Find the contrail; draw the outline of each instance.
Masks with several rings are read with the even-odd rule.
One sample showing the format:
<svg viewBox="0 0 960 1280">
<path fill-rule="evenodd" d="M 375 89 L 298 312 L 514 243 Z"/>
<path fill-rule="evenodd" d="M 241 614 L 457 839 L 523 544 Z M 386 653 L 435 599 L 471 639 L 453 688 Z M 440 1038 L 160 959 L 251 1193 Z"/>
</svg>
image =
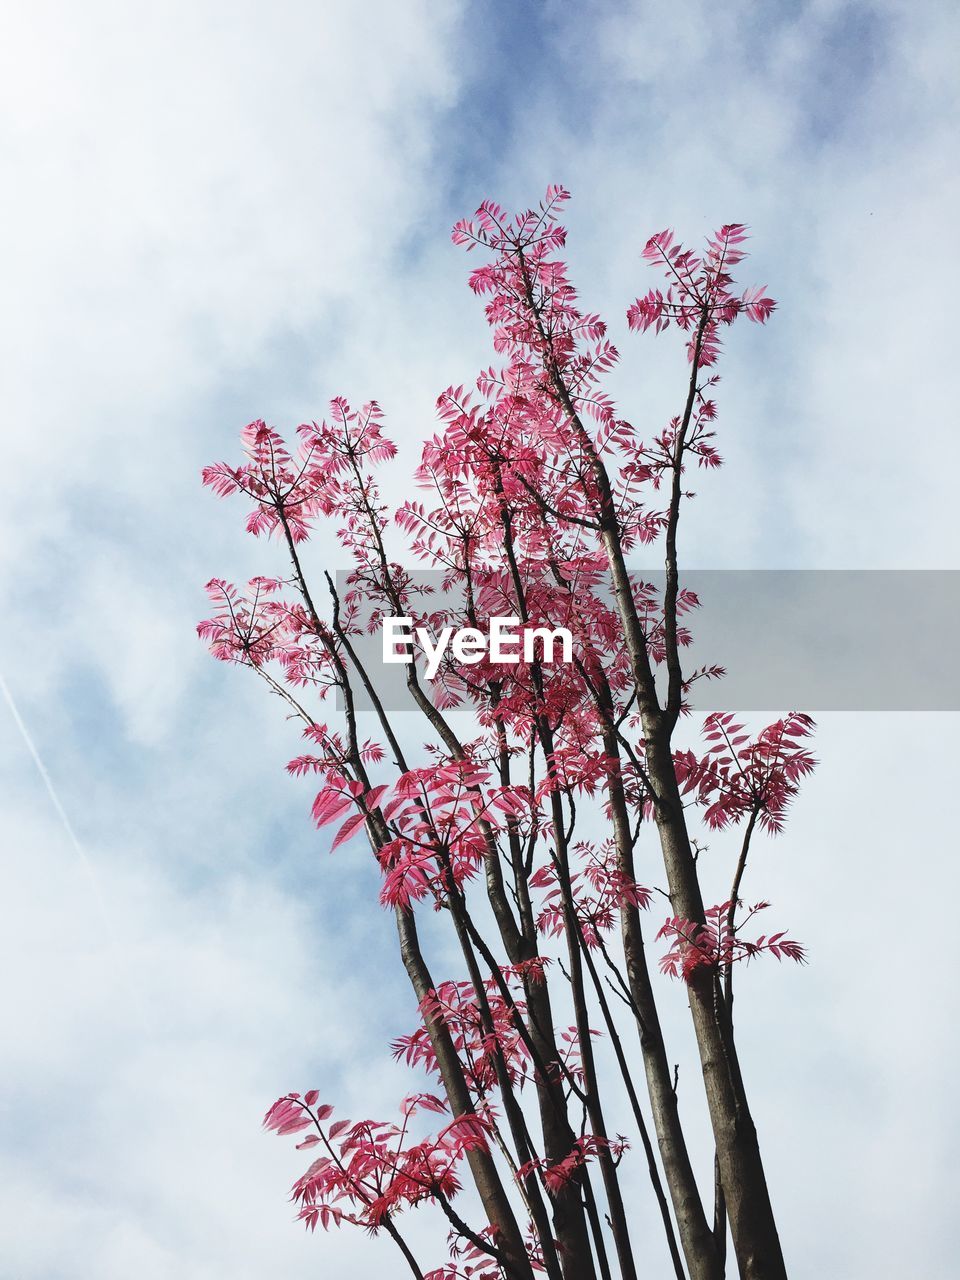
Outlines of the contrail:
<svg viewBox="0 0 960 1280">
<path fill-rule="evenodd" d="M 92 884 L 105 917 L 105 924 L 108 924 L 105 905 L 93 866 L 74 830 L 54 787 L 52 780 L 41 758 L 16 705 L 2 672 L 0 672 L 0 688 L 14 721 L 43 781 L 50 798 L 74 849 Z"/>
<path fill-rule="evenodd" d="M 95 897 L 109 946 L 129 988 L 132 1002 L 143 1027 L 147 1029 L 147 1018 L 138 993 L 129 979 L 126 968 L 122 961 L 121 952 L 95 868 L 77 835 L 61 802 L 49 773 L 25 724 L 2 672 L 0 672 L 0 692 L 9 709 L 15 724 L 44 784 L 56 812 L 89 881 Z"/>
</svg>

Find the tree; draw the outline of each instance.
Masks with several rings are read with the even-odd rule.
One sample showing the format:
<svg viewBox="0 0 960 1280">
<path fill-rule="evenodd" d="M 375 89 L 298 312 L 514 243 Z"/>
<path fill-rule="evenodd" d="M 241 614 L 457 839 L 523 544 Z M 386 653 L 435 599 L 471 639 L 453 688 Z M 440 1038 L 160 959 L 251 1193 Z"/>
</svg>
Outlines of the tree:
<svg viewBox="0 0 960 1280">
<path fill-rule="evenodd" d="M 676 1276 L 712 1280 L 724 1275 L 727 1223 L 744 1280 L 787 1275 L 737 1051 L 732 1015 L 734 964 L 762 954 L 803 961 L 803 948 L 780 931 L 755 936 L 753 918 L 769 904 L 744 905 L 740 895 L 754 837 L 779 831 L 811 759 L 809 717 L 795 712 L 753 734 L 727 713 L 708 716 L 698 750 L 674 742 L 695 682 L 722 677 L 721 668 L 683 669 L 696 597 L 679 582 L 678 531 L 688 467 L 717 468 L 714 391 L 722 330 L 742 317 L 764 323 L 776 305 L 761 289 L 737 290 L 732 273 L 745 256 L 743 225 L 722 226 L 698 255 L 664 231 L 648 240 L 642 257 L 667 278 L 628 309 L 631 329 L 683 330 L 691 368 L 678 415 L 650 442 L 616 412 L 602 379 L 619 357 L 600 318 L 582 311 L 560 256 L 566 237 L 557 215 L 568 193 L 552 187 L 540 207 L 512 218 L 490 201 L 453 230 L 454 243 L 482 252 L 469 284 L 484 299 L 499 363 L 480 374 L 475 391 L 451 386 L 438 398 L 439 432 L 424 444 L 416 480 L 427 496 L 388 511 L 374 474 L 396 456 L 375 401 L 358 410 L 335 398 L 325 422 L 300 425 L 296 447 L 260 420 L 243 430 L 244 461 L 207 467 L 203 479 L 217 494 L 246 497 L 250 533 L 277 537 L 288 561 L 276 579 L 254 578 L 244 590 L 217 578 L 208 584 L 214 614 L 198 628 L 215 657 L 253 669 L 299 720 L 310 749 L 288 767 L 320 780 L 312 815 L 336 848 L 366 840 L 382 872 L 381 902 L 392 914 L 419 1021 L 393 1052 L 437 1084 L 404 1100 L 399 1121 L 335 1121 L 315 1091 L 279 1098 L 264 1123 L 318 1153 L 293 1190 L 308 1227 L 353 1223 L 391 1236 L 418 1278 L 601 1280 L 640 1274 L 621 1173 L 629 1142 L 609 1125 L 624 1100 L 648 1170 Z M 659 896 L 636 878 L 637 850 L 658 845 L 669 901 L 660 966 L 686 988 L 716 1149 L 714 1206 L 705 1206 L 692 1166 L 646 954 L 643 917 Z M 407 708 L 425 721 L 432 744 L 415 753 L 361 641 L 391 617 L 432 635 L 447 626 L 470 630 L 467 642 L 444 649 L 432 681 L 412 661 L 403 667 Z M 739 826 L 743 834 L 728 900 L 711 906 L 701 893 L 694 819 L 710 829 Z M 424 1273 L 402 1234 L 403 1212 L 429 1202 L 446 1217 L 451 1261 Z M 302 549 L 319 523 L 332 522 L 352 566 L 345 582 L 309 579 Z M 477 643 L 504 616 L 529 635 L 563 628 L 573 639 L 569 662 L 535 644 L 504 657 Z M 436 978 L 419 939 L 418 913 L 441 911 L 463 955 L 460 973 Z M 662 590 L 629 570 L 631 551 L 661 540 L 666 564 Z M 471 1226 L 457 1208 L 462 1181 L 472 1182 L 484 1221 Z M 402 564 L 391 550 L 399 535 L 442 589 Z M 601 1087 L 601 1054 L 616 1067 L 623 1096 Z M 433 1137 L 421 1131 L 425 1112 L 443 1116 Z M 334 694 L 342 708 L 333 724 L 320 712 Z M 625 1008 L 636 1042 L 621 1034 Z M 641 1073 L 654 1132 L 644 1118 Z"/>
</svg>

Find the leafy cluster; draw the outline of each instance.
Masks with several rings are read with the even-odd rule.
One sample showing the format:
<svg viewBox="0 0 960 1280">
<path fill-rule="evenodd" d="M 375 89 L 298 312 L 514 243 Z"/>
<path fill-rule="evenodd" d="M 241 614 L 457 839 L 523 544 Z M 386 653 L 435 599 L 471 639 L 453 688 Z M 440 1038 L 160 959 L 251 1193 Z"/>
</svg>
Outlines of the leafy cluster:
<svg viewBox="0 0 960 1280">
<path fill-rule="evenodd" d="M 310 1229 L 349 1224 L 390 1235 L 419 1280 L 600 1279 L 611 1240 L 624 1280 L 638 1274 L 618 1169 L 630 1143 L 607 1124 L 609 1073 L 598 1068 L 597 1052 L 609 1051 L 647 1161 L 676 1275 L 715 1280 L 723 1269 L 687 1153 L 644 949 L 642 917 L 662 897 L 673 905 L 657 936 L 668 944 L 660 969 L 687 982 L 702 1055 L 733 1052 L 731 973 L 736 962 L 763 954 L 803 961 L 803 948 L 780 932 L 749 940 L 741 932 L 765 902 L 737 913 L 754 830 L 778 833 L 813 761 L 810 717 L 794 712 L 753 733 L 727 713 L 706 717 L 701 750 L 672 741 L 697 681 L 720 678 L 722 668 L 683 669 L 698 599 L 678 581 L 677 526 L 689 467 L 717 468 L 715 387 L 722 332 L 740 318 L 764 323 L 775 307 L 762 289 L 736 287 L 732 273 L 745 257 L 746 228 L 727 224 L 696 254 L 665 230 L 648 240 L 642 257 L 667 277 L 626 312 L 630 329 L 683 332 L 690 372 L 681 410 L 649 439 L 618 412 L 603 380 L 620 358 L 603 319 L 583 308 L 560 255 L 567 237 L 558 215 L 568 193 L 554 186 L 539 207 L 512 217 L 491 201 L 454 228 L 454 242 L 482 255 L 469 286 L 483 300 L 497 360 L 470 386 L 449 386 L 437 399 L 438 430 L 424 445 L 415 478 L 421 493 L 390 510 L 376 476 L 397 454 L 375 400 L 357 409 L 337 397 L 324 421 L 300 425 L 294 446 L 259 419 L 242 431 L 242 462 L 205 468 L 204 484 L 248 504 L 247 531 L 280 541 L 287 562 L 279 577 L 207 584 L 213 612 L 198 628 L 214 657 L 255 671 L 299 722 L 308 747 L 288 768 L 317 782 L 312 819 L 331 834 L 330 849 L 368 847 L 380 871 L 380 905 L 393 915 L 419 1024 L 394 1042 L 394 1054 L 438 1090 L 406 1098 L 399 1123 L 335 1121 L 316 1093 L 284 1095 L 267 1113 L 265 1126 L 319 1152 L 293 1187 L 300 1217 Z M 449 651 L 429 688 L 415 664 L 406 668 L 408 707 L 430 738 L 414 758 L 360 644 L 390 615 L 434 631 L 449 625 L 487 630 L 493 617 L 516 616 L 524 627 L 567 628 L 573 636 L 573 661 L 459 659 Z M 742 838 L 731 892 L 721 905 L 704 908 L 694 821 L 715 832 L 740 827 Z M 446 1218 L 451 1260 L 422 1272 L 397 1224 L 404 1212 L 428 1203 Z M 750 1127 L 726 1122 L 746 1101 L 712 1095 L 719 1179 L 752 1168 Z M 435 979 L 416 927 L 421 907 L 446 914 L 462 967 Z M 341 589 L 325 569 L 315 583 L 304 546 L 316 529 L 334 535 L 351 568 Z M 618 1018 L 634 1023 L 663 1166 L 658 1166 Z M 627 568 L 625 556 L 662 537 L 667 571 L 663 589 Z M 394 553 L 399 538 L 416 566 L 434 571 L 438 592 Z M 439 1133 L 413 1136 L 422 1112 L 445 1115 Z M 751 1225 L 730 1219 L 736 1247 L 749 1254 Z M 667 886 L 647 856 L 660 843 Z M 456 1208 L 469 1181 L 472 1209 Z"/>
</svg>

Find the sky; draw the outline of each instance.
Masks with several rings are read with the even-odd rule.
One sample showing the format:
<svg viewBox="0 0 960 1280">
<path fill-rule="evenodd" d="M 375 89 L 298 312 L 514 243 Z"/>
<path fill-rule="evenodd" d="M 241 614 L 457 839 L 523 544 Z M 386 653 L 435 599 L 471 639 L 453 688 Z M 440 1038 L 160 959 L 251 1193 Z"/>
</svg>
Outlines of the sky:
<svg viewBox="0 0 960 1280">
<path fill-rule="evenodd" d="M 958 21 L 948 3 L 589 3 L 182 2 L 41 1 L 8 9 L 0 52 L 0 161 L 4 182 L 0 524 L 0 1001 L 0 1280 L 205 1280 L 393 1275 L 382 1245 L 344 1233 L 310 1239 L 295 1223 L 285 1192 L 304 1161 L 257 1125 L 277 1095 L 316 1086 L 346 1114 L 387 1113 L 410 1086 L 387 1046 L 414 1019 L 368 861 L 353 848 L 333 855 L 309 822 L 310 787 L 283 774 L 299 739 L 261 689 L 207 658 L 194 633 L 211 575 L 242 578 L 273 565 L 272 548 L 241 538 L 239 514 L 200 489 L 200 466 L 235 453 L 239 427 L 258 416 L 285 427 L 320 416 L 332 395 L 379 400 L 402 451 L 387 491 L 401 497 L 439 392 L 490 363 L 485 325 L 448 228 L 486 196 L 526 207 L 553 181 L 570 188 L 570 266 L 590 306 L 608 316 L 625 356 L 611 386 L 630 420 L 657 428 L 673 414 L 684 366 L 677 343 L 626 336 L 625 307 L 649 286 L 639 254 L 649 234 L 669 225 L 690 243 L 725 221 L 751 224 L 750 274 L 781 302 L 769 327 L 739 327 L 724 359 L 720 428 L 726 464 L 690 507 L 682 554 L 697 568 L 960 568 L 954 518 L 958 447 L 953 399 Z M 955 715 L 870 712 L 823 716 L 816 749 L 822 762 L 784 834 L 758 858 L 756 887 L 812 953 L 805 971 L 755 967 L 742 979 L 737 1024 L 791 1276 L 945 1279 L 955 1273 L 952 1182 L 959 1126 L 953 1072 L 960 1043 L 950 911 L 958 889 L 953 826 Z M 664 989 L 676 1057 L 694 1067 L 683 1001 Z M 907 665 L 917 624 L 890 607 Z M 319 542 L 314 563 L 337 568 L 336 546 Z M 663 1265 L 651 1218 L 651 1267 Z"/>
</svg>

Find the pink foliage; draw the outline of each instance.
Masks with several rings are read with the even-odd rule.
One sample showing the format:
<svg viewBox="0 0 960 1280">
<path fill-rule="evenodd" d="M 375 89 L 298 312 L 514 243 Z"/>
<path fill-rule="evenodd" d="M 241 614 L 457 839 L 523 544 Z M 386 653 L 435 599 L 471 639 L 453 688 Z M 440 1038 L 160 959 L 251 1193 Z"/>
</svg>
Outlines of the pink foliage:
<svg viewBox="0 0 960 1280">
<path fill-rule="evenodd" d="M 729 923 L 730 901 L 710 907 L 703 925 L 677 917 L 668 919 L 657 934 L 658 939 L 667 939 L 675 945 L 660 961 L 661 970 L 673 977 L 681 977 L 687 981 L 704 969 L 714 970 L 727 968 L 738 961 L 751 959 L 759 954 L 768 954 L 779 960 L 787 958 L 803 964 L 807 958 L 803 946 L 797 942 L 786 938 L 785 931 L 760 936 L 752 941 L 740 937 L 740 931 L 756 913 L 769 907 L 769 903 L 761 902 L 750 907 L 742 922 L 733 930 Z"/>
<path fill-rule="evenodd" d="M 263 1124 L 315 1156 L 292 1189 L 299 1217 L 311 1231 L 347 1223 L 395 1235 L 394 1217 L 425 1202 L 440 1207 L 452 1224 L 449 1261 L 424 1280 L 499 1280 L 505 1274 L 493 1226 L 473 1230 L 453 1211 L 466 1163 L 504 1150 L 503 1094 L 548 1082 L 563 1097 L 587 1101 L 595 1032 L 579 1010 L 575 1027 L 546 1027 L 553 1053 L 538 1062 L 529 1030 L 530 1008 L 557 971 L 550 948 L 566 940 L 569 956 L 613 963 L 618 930 L 655 899 L 633 874 L 633 852 L 656 816 L 657 798 L 644 769 L 636 674 L 608 573 L 611 530 L 626 555 L 656 541 L 668 526 L 682 475 L 718 467 L 716 372 L 723 333 L 740 318 L 763 324 L 776 307 L 763 288 L 736 285 L 733 275 L 746 256 L 744 225 L 724 225 L 695 253 L 665 230 L 648 239 L 642 257 L 666 279 L 629 306 L 629 329 L 683 332 L 691 368 L 686 408 L 647 436 L 620 414 L 604 382 L 621 357 L 604 321 L 582 305 L 563 261 L 565 189 L 551 186 L 539 207 L 512 216 L 490 200 L 454 228 L 452 240 L 480 257 L 468 280 L 491 325 L 495 361 L 470 384 L 449 385 L 437 398 L 437 431 L 424 443 L 412 495 L 391 512 L 375 476 L 396 454 L 376 400 L 356 409 L 338 396 L 323 421 L 300 424 L 292 445 L 260 419 L 243 429 L 241 463 L 207 466 L 202 479 L 218 496 L 239 496 L 248 506 L 246 529 L 284 544 L 289 576 L 253 579 L 243 588 L 216 577 L 207 586 L 212 613 L 197 629 L 216 659 L 256 670 L 300 724 L 307 747 L 287 765 L 292 776 L 314 779 L 313 819 L 333 850 L 371 847 L 380 879 L 379 900 L 402 924 L 423 904 L 454 917 L 465 953 L 484 955 L 485 972 L 436 982 L 418 1004 L 419 1025 L 393 1043 L 395 1057 L 445 1087 L 437 1036 L 453 1046 L 470 1106 L 423 1092 L 405 1098 L 398 1122 L 336 1120 L 315 1091 L 278 1098 Z M 450 624 L 478 628 L 522 610 L 525 626 L 569 629 L 575 661 L 461 662 L 448 652 L 431 688 L 433 740 L 411 766 L 385 720 L 372 738 L 360 738 L 352 710 L 337 729 L 316 718 L 314 702 L 345 691 L 355 641 L 377 632 L 385 616 L 405 616 L 435 632 Z M 753 734 L 726 712 L 706 718 L 703 752 L 670 747 L 684 803 L 713 831 L 743 823 L 779 833 L 803 779 L 813 768 L 810 717 L 794 712 Z M 761 954 L 803 962 L 804 949 L 781 932 L 747 940 L 741 932 L 765 902 L 735 920 L 736 901 L 709 908 L 702 923 L 671 916 L 656 935 L 671 944 L 660 968 L 688 981 Z M 627 1150 L 626 1140 L 592 1132 L 585 1121 L 560 1158 L 518 1155 L 510 1175 L 520 1186 L 540 1186 L 549 1201 L 580 1180 L 595 1160 L 607 1176 Z M 698 598 L 680 585 L 674 604 L 638 573 L 628 584 L 654 670 L 690 643 Z M 524 960 L 507 965 L 482 951 L 472 929 L 467 896 L 491 885 L 526 921 Z M 350 564 L 345 587 L 314 590 L 307 584 L 303 545 L 320 526 Z M 620 840 L 572 838 L 578 805 L 620 820 Z M 394 559 L 397 541 L 443 580 L 439 593 Z M 477 737 L 462 743 L 444 728 L 448 712 L 468 713 Z M 722 677 L 723 668 L 708 666 L 684 673 L 678 716 L 697 681 Z M 531 1216 L 527 1235 L 530 1264 L 538 1272 L 553 1241 L 537 1236 Z M 434 1135 L 419 1130 L 424 1114 L 446 1120 Z"/>
<path fill-rule="evenodd" d="M 318 1106 L 316 1090 L 303 1095 L 289 1094 L 277 1100 L 264 1116 L 264 1127 L 282 1136 L 313 1130 L 297 1149 L 319 1146 L 323 1150 L 293 1186 L 293 1200 L 300 1205 L 298 1216 L 311 1231 L 319 1225 L 325 1229 L 347 1222 L 375 1231 L 392 1215 L 430 1198 L 454 1199 L 461 1188 L 457 1168 L 470 1150 L 487 1149 L 488 1126 L 479 1115 L 465 1115 L 454 1118 L 433 1137 L 411 1141 L 410 1123 L 420 1110 L 444 1114 L 447 1105 L 432 1094 L 417 1094 L 403 1100 L 401 1125 L 378 1121 L 340 1121 L 327 1125 L 334 1109 L 328 1105 Z"/>
<path fill-rule="evenodd" d="M 815 768 L 816 760 L 801 743 L 813 733 L 814 723 L 808 715 L 794 712 L 766 727 L 754 738 L 728 713 L 715 713 L 704 722 L 704 738 L 709 745 L 701 759 L 688 750 L 676 753 L 675 766 L 683 794 L 692 795 L 705 810 L 704 817 L 708 827 L 719 829 L 740 822 L 744 816 L 756 812 L 763 827 L 772 832 L 782 831 L 789 805 L 798 793 L 801 780 Z"/>
<path fill-rule="evenodd" d="M 731 325 L 740 314 L 757 323 L 766 322 L 777 304 L 764 294 L 764 287 L 753 287 L 739 293 L 733 290 L 732 269 L 745 258 L 746 227 L 739 223 L 722 226 L 707 242 L 705 252 L 698 254 L 676 242 L 673 231 L 661 231 L 648 240 L 643 252 L 645 261 L 661 268 L 668 282 L 666 292 L 653 288 L 643 297 L 637 299 L 628 311 L 628 323 L 632 329 L 643 331 L 652 327 L 659 333 L 674 325 L 691 334 L 687 346 L 689 360 L 701 368 L 716 363 L 721 344 L 720 326 Z"/>
</svg>

